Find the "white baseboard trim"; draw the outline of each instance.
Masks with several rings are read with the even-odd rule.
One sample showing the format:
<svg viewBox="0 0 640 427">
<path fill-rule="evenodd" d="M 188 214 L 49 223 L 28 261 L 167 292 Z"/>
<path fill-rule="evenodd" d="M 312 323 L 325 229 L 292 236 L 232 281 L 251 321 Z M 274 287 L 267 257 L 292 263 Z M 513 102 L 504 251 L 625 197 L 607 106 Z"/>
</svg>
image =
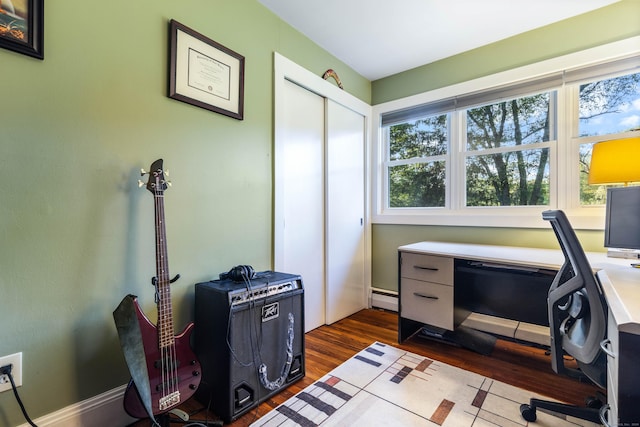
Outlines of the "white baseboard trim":
<svg viewBox="0 0 640 427">
<path fill-rule="evenodd" d="M 34 420 L 34 423 L 40 427 L 84 427 L 88 426 L 97 427 L 102 427 L 125 426 L 137 420 L 131 417 L 124 411 L 123 404 L 123 397 L 126 384 L 93 397 L 61 409 Z M 28 422 L 18 427 L 29 427 Z"/>
<path fill-rule="evenodd" d="M 380 308 L 396 312 L 398 311 L 398 298 L 397 293 L 385 290 L 373 288 L 371 289 L 370 306 L 373 307 Z"/>
</svg>

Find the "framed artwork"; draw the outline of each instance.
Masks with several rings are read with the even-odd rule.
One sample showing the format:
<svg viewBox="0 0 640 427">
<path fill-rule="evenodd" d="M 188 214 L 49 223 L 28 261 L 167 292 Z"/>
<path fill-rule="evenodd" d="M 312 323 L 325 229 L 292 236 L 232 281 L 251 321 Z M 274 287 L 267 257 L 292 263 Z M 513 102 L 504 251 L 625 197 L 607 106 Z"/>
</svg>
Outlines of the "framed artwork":
<svg viewBox="0 0 640 427">
<path fill-rule="evenodd" d="M 244 74 L 245 60 L 243 56 L 231 50 L 174 20 L 170 20 L 169 82 L 169 97 L 184 102 L 243 121 L 244 93 Z"/>
<path fill-rule="evenodd" d="M 43 42 L 44 40 L 44 0 L 0 0 L 0 47 L 4 48 L 40 59 L 44 58 Z"/>
</svg>

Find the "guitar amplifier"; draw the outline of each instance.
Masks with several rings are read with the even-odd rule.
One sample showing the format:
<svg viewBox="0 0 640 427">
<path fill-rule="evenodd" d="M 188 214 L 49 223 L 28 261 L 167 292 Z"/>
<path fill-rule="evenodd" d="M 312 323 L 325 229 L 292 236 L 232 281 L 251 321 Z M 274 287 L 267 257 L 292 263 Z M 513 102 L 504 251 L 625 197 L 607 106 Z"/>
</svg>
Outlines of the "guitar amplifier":
<svg viewBox="0 0 640 427">
<path fill-rule="evenodd" d="M 195 311 L 194 350 L 202 368 L 202 380 L 195 397 L 228 423 L 255 407 L 271 396 L 304 377 L 305 373 L 304 346 L 304 290 L 301 276 L 265 270 L 243 284 L 229 280 L 217 280 L 195 284 Z"/>
</svg>

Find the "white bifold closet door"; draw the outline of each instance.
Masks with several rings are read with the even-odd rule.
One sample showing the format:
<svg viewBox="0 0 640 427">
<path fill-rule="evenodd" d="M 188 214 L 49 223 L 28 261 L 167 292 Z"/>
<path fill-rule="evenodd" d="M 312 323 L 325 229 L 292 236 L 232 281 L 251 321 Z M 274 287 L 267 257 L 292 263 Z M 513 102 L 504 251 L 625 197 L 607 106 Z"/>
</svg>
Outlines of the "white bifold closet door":
<svg viewBox="0 0 640 427">
<path fill-rule="evenodd" d="M 365 118 L 358 113 L 286 79 L 279 89 L 276 119 L 276 203 L 275 251 L 274 262 L 276 270 L 302 275 L 305 288 L 305 332 L 341 319 L 366 307 L 365 274 L 365 180 Z"/>
</svg>

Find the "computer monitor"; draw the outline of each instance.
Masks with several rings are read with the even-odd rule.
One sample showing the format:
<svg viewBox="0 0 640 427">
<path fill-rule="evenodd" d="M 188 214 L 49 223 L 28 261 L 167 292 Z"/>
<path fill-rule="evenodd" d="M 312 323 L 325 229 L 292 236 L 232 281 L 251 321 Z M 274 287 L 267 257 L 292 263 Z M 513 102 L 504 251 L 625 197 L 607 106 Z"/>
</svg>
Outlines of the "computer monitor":
<svg viewBox="0 0 640 427">
<path fill-rule="evenodd" d="M 607 189 L 605 232 L 605 237 L 604 246 L 608 248 L 612 248 L 624 250 L 629 250 L 634 253 L 640 249 L 640 186 L 632 186 L 628 187 L 621 187 L 611 188 Z"/>
</svg>

